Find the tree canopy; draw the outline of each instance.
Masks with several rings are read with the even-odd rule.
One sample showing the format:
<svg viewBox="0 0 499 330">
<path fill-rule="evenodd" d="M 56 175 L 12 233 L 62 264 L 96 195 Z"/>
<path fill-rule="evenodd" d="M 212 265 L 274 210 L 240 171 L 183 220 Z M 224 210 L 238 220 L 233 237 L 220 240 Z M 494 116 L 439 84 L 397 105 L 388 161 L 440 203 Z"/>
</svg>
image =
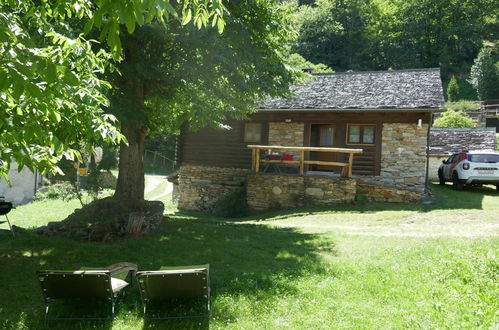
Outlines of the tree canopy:
<svg viewBox="0 0 499 330">
<path fill-rule="evenodd" d="M 130 200 L 139 200 L 143 198 L 143 165 L 141 161 L 145 136 L 151 132 L 165 130 L 173 133 L 185 122 L 192 130 L 207 125 L 222 127 L 228 117 L 241 119 L 250 112 L 255 110 L 258 99 L 266 95 L 276 96 L 285 94 L 299 73 L 284 64 L 287 45 L 293 34 L 286 9 L 270 0 L 260 0 L 248 2 L 228 2 L 226 6 L 231 15 L 225 17 L 226 28 L 223 34 L 212 28 L 197 30 L 193 27 L 183 26 L 174 20 L 167 24 L 149 24 L 139 28 L 123 39 L 124 60 L 118 65 L 119 73 L 109 78 L 112 86 L 110 111 L 118 118 L 129 145 L 122 144 L 120 154 L 120 168 L 116 196 Z"/>
<path fill-rule="evenodd" d="M 477 92 L 479 100 L 495 99 L 499 98 L 499 56 L 494 53 L 492 48 L 486 47 L 480 51 L 471 69 L 470 80 L 471 83 Z"/>
<path fill-rule="evenodd" d="M 173 5 L 167 1 L 155 0 L 131 0 L 123 1 L 101 0 L 86 0 L 70 1 L 64 0 L 42 1 L 0 0 L 0 49 L 1 53 L 0 70 L 0 176 L 6 177 L 12 161 L 17 162 L 20 169 L 25 165 L 38 168 L 43 172 L 55 169 L 58 160 L 64 155 L 78 158 L 82 140 L 89 144 L 101 141 L 119 143 L 123 137 L 116 128 L 116 120 L 113 115 L 104 113 L 103 108 L 109 104 L 105 90 L 111 86 L 101 76 L 110 66 L 112 58 L 119 59 L 121 55 L 121 41 L 124 31 L 121 27 L 125 25 L 127 32 L 132 32 L 139 26 L 154 22 L 164 23 L 175 19 L 184 25 L 192 22 L 198 27 L 215 26 L 220 33 L 225 27 L 224 17 L 225 9 L 220 0 L 181 0 Z M 91 31 L 93 26 L 100 31 L 96 39 L 92 39 L 85 34 Z"/>
</svg>

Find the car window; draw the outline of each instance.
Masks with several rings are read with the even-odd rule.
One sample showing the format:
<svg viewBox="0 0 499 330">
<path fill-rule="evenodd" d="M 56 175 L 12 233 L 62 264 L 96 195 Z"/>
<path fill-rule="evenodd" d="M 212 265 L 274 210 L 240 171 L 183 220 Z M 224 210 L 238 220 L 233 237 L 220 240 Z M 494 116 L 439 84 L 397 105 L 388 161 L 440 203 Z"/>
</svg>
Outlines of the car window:
<svg viewBox="0 0 499 330">
<path fill-rule="evenodd" d="M 470 155 L 469 155 L 468 159 L 470 162 L 487 163 L 498 163 L 499 161 L 499 155 L 495 154 L 472 154 Z"/>
<path fill-rule="evenodd" d="M 450 156 L 448 160 L 446 162 L 450 164 L 453 163 L 456 155 L 451 155 L 453 156 Z"/>
</svg>

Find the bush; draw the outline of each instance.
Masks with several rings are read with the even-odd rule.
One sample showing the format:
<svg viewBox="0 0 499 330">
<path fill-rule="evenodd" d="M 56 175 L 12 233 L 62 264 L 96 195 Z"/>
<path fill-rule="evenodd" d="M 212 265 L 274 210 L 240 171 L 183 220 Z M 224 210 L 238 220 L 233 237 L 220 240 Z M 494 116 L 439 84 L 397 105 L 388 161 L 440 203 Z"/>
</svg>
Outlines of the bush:
<svg viewBox="0 0 499 330">
<path fill-rule="evenodd" d="M 220 216 L 226 218 L 238 218 L 246 216 L 250 214 L 250 212 L 246 200 L 246 190 L 234 192 L 221 197 L 215 205 L 213 212 L 215 215 Z"/>
<path fill-rule="evenodd" d="M 449 102 L 445 104 L 445 109 L 448 110 L 455 110 L 457 111 L 462 110 L 466 111 L 473 110 L 480 110 L 480 103 L 476 101 L 466 100 L 459 100 L 461 101 L 453 102 Z"/>
<path fill-rule="evenodd" d="M 64 182 L 66 183 L 61 183 L 55 184 L 45 187 L 40 188 L 34 197 L 34 200 L 39 201 L 39 200 L 56 199 L 60 199 L 66 201 L 77 198 L 77 193 L 74 187 L 70 183 Z"/>
<path fill-rule="evenodd" d="M 447 100 L 450 102 L 456 102 L 459 98 L 459 86 L 457 80 L 455 76 L 452 76 L 447 88 Z"/>
<path fill-rule="evenodd" d="M 441 117 L 434 121 L 434 127 L 455 127 L 459 128 L 470 127 L 475 127 L 475 123 L 473 122 L 472 118 L 467 115 L 464 111 L 458 111 L 450 110 L 443 112 Z"/>
</svg>

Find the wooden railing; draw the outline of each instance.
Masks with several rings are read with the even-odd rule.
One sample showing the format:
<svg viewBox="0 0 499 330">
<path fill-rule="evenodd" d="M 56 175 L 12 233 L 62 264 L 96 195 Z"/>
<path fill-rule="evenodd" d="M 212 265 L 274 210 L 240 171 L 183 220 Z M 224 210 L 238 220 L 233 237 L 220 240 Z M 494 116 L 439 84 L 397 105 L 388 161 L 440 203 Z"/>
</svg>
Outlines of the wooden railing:
<svg viewBox="0 0 499 330">
<path fill-rule="evenodd" d="M 336 148 L 318 147 L 298 147 L 276 146 L 254 145 L 247 145 L 248 148 L 252 149 L 252 171 L 259 172 L 261 163 L 290 164 L 299 164 L 299 174 L 303 175 L 305 171 L 305 165 L 312 165 L 333 166 L 342 167 L 342 177 L 352 177 L 352 172 L 353 158 L 354 154 L 360 154 L 364 151 L 361 149 Z M 349 154 L 348 163 L 312 160 L 305 160 L 305 152 L 311 152 L 309 151 L 318 152 L 324 152 L 345 153 Z M 268 159 L 262 159 L 260 154 L 262 150 L 267 150 L 271 155 L 272 150 L 287 151 L 299 151 L 299 160 L 286 160 L 280 159 L 276 160 Z"/>
</svg>

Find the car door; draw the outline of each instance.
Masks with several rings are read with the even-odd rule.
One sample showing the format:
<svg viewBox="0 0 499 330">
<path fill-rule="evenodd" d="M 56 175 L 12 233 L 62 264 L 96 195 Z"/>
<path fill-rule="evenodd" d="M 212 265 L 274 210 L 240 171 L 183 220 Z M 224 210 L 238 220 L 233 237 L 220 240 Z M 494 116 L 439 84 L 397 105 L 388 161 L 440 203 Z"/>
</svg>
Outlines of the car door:
<svg viewBox="0 0 499 330">
<path fill-rule="evenodd" d="M 442 171 L 443 175 L 446 180 L 450 180 L 451 178 L 451 167 L 455 160 L 457 156 L 457 154 L 454 154 L 447 159 L 443 166 Z"/>
</svg>

